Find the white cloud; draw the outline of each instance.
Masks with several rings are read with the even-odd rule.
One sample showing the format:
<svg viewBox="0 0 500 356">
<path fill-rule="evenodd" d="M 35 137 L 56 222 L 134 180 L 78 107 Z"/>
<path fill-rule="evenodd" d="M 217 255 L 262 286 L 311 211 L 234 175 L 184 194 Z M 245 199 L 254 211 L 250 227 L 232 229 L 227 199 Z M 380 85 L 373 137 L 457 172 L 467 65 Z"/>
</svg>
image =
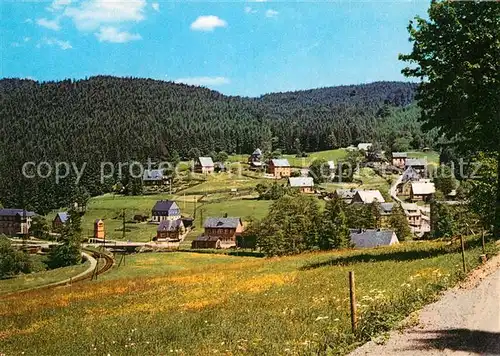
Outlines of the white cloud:
<svg viewBox="0 0 500 356">
<path fill-rule="evenodd" d="M 53 20 L 49 20 L 45 18 L 39 18 L 41 19 L 37 19 L 36 23 L 41 26 L 49 29 L 57 31 L 61 29 L 58 19 Z"/>
<path fill-rule="evenodd" d="M 244 8 L 244 12 L 248 14 L 252 13 L 256 13 L 258 11 L 251 8 L 253 7 L 247 6 Z"/>
<path fill-rule="evenodd" d="M 24 37 L 23 40 L 24 42 L 28 42 L 32 39 L 29 37 Z"/>
<path fill-rule="evenodd" d="M 21 44 L 18 42 L 14 42 L 10 44 L 12 45 L 10 46 L 15 47 L 21 47 Z"/>
<path fill-rule="evenodd" d="M 203 77 L 192 77 L 180 78 L 176 80 L 175 79 L 175 83 L 182 83 L 190 85 L 203 86 L 218 86 L 228 84 L 231 82 L 228 78 L 219 76 L 215 77 L 209 77 L 205 76 Z"/>
<path fill-rule="evenodd" d="M 151 5 L 154 10 L 158 12 L 159 12 L 160 8 L 160 4 L 156 2 L 155 3 L 151 3 L 153 4 Z"/>
<path fill-rule="evenodd" d="M 30 18 L 26 18 L 28 19 L 25 19 L 23 23 L 33 23 L 33 20 Z"/>
<path fill-rule="evenodd" d="M 132 21 L 139 22 L 145 19 L 144 11 L 147 4 L 145 0 L 129 0 L 125 1 L 119 0 L 87 0 L 78 7 L 67 7 L 64 12 L 65 15 L 72 18 L 77 28 L 81 30 L 91 30 L 96 29 L 102 25 L 109 24 L 117 24 Z"/>
<path fill-rule="evenodd" d="M 279 13 L 276 11 L 272 9 L 268 9 L 265 14 L 265 16 L 269 18 L 274 17 L 276 17 Z"/>
<path fill-rule="evenodd" d="M 123 43 L 136 40 L 140 40 L 142 37 L 138 34 L 134 34 L 124 31 L 119 31 L 117 28 L 109 26 L 104 26 L 99 29 L 99 32 L 95 33 L 100 42 Z"/>
<path fill-rule="evenodd" d="M 49 11 L 57 11 L 62 9 L 66 6 L 70 5 L 72 2 L 72 0 L 53 0 L 52 4 L 46 9 Z"/>
<path fill-rule="evenodd" d="M 209 15 L 207 16 L 200 16 L 192 23 L 190 27 L 192 30 L 203 31 L 213 31 L 215 28 L 220 27 L 225 27 L 227 26 L 227 22 L 214 15 Z"/>
<path fill-rule="evenodd" d="M 268 0 L 254 0 L 254 2 L 265 2 Z"/>
<path fill-rule="evenodd" d="M 44 37 L 37 45 L 36 47 L 41 49 L 42 45 L 52 46 L 57 46 L 61 49 L 63 50 L 67 50 L 73 48 L 69 41 L 65 41 L 54 38 L 48 38 Z"/>
</svg>

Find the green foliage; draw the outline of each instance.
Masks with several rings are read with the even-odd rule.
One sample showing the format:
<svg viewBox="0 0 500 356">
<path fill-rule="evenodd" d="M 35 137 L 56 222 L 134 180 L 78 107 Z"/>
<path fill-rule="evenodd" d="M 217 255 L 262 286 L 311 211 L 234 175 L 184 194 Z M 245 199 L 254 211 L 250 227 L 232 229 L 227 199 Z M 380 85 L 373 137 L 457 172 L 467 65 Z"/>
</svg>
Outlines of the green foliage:
<svg viewBox="0 0 500 356">
<path fill-rule="evenodd" d="M 30 233 L 34 236 L 40 239 L 46 239 L 48 234 L 50 230 L 50 227 L 45 217 L 44 217 L 40 215 L 35 215 L 32 220 L 31 226 L 30 229 Z"/>
<path fill-rule="evenodd" d="M 451 207 L 445 203 L 434 200 L 431 203 L 431 230 L 433 238 L 446 238 L 453 237 L 456 233 L 456 227 L 451 210 Z"/>
<path fill-rule="evenodd" d="M 277 200 L 286 195 L 296 195 L 295 191 L 284 185 L 280 184 L 276 182 L 274 182 L 270 185 L 259 183 L 256 187 L 256 189 L 259 194 L 259 199 L 266 200 Z"/>
<path fill-rule="evenodd" d="M 417 17 L 409 26 L 410 39 L 413 43 L 413 49 L 410 54 L 400 55 L 400 59 L 408 62 L 413 66 L 402 70 L 406 76 L 420 78 L 421 82 L 417 93 L 418 105 L 422 108 L 421 117 L 424 123 L 424 128 L 431 129 L 437 128 L 462 154 L 483 152 L 495 155 L 498 167 L 500 166 L 500 147 L 499 143 L 500 129 L 498 122 L 500 115 L 500 107 L 497 103 L 500 96 L 500 83 L 498 76 L 500 69 L 500 47 L 498 41 L 500 37 L 500 7 L 494 2 L 433 1 L 428 11 L 429 19 Z M 494 209 L 495 213 L 494 223 L 496 236 L 500 237 L 500 172 L 497 168 L 496 178 L 497 186 Z"/>
<path fill-rule="evenodd" d="M 154 162 L 166 159 L 178 161 L 176 153 L 183 158 L 193 159 L 212 151 L 219 152 L 250 154 L 256 147 L 260 147 L 266 155 L 279 149 L 287 153 L 296 153 L 298 145 L 302 152 L 312 152 L 347 146 L 355 142 L 370 141 L 379 119 L 375 115 L 382 105 L 404 107 L 413 101 L 416 84 L 408 83 L 386 82 L 265 95 L 259 98 L 228 97 L 207 89 L 153 80 L 99 76 L 84 80 L 37 83 L 29 80 L 5 79 L 0 81 L 0 132 L 0 198 L 5 206 L 29 205 L 37 212 L 43 214 L 74 202 L 73 195 L 76 186 L 74 172 L 56 185 L 53 179 L 27 179 L 20 174 L 23 163 L 28 161 L 75 162 L 79 168 L 87 161 L 85 172 L 79 183 L 93 196 L 113 191 L 113 187 L 119 180 L 117 174 L 104 182 L 100 180 L 100 162 L 141 162 L 146 165 L 148 157 Z M 140 194 L 141 186 L 126 179 L 122 183 L 127 189 L 127 194 Z M 332 134 L 337 138 L 334 146 L 330 145 Z"/>
<path fill-rule="evenodd" d="M 317 236 L 320 219 L 319 208 L 317 200 L 313 197 L 303 195 L 291 196 L 286 195 L 273 203 L 270 208 L 268 215 L 262 220 L 254 223 L 252 228 L 257 236 L 257 243 L 264 253 L 270 256 L 277 256 L 294 254 L 315 248 L 317 245 Z"/>
<path fill-rule="evenodd" d="M 498 188 L 496 178 L 498 174 L 496 158 L 482 154 L 475 161 L 480 164 L 480 169 L 475 173 L 475 178 L 467 181 L 467 191 L 464 193 L 469 203 L 470 208 L 481 220 L 483 227 L 489 229 L 495 222 L 495 212 L 497 192 Z"/>
<path fill-rule="evenodd" d="M 79 214 L 74 208 L 69 211 L 69 221 L 63 226 L 60 239 L 61 244 L 56 246 L 50 251 L 47 265 L 52 269 L 55 268 L 64 267 L 79 264 L 81 261 L 81 249 L 80 247 L 82 231 L 81 224 L 81 218 Z"/>
<path fill-rule="evenodd" d="M 373 215 L 373 208 L 372 204 L 350 204 L 345 207 L 345 213 L 347 220 L 347 225 L 351 228 L 374 229 L 377 225 L 377 221 L 376 216 Z"/>
<path fill-rule="evenodd" d="M 315 159 L 309 167 L 309 174 L 314 180 L 315 184 L 319 184 L 325 182 L 330 175 L 330 171 L 326 160 L 324 159 Z"/>
<path fill-rule="evenodd" d="M 0 235 L 0 279 L 8 278 L 16 275 L 20 273 L 28 273 L 31 271 L 32 265 L 28 254 L 24 252 L 14 249 L 8 239 L 5 235 Z"/>
<path fill-rule="evenodd" d="M 453 172 L 450 167 L 444 165 L 440 165 L 437 169 L 434 176 L 433 181 L 435 185 L 436 189 L 440 190 L 444 195 L 448 195 L 451 191 L 455 189 L 456 185 L 456 180 Z"/>
<path fill-rule="evenodd" d="M 339 198 L 334 198 L 326 203 L 325 210 L 324 210 L 319 233 L 319 248 L 323 250 L 348 247 L 351 245 L 350 240 L 350 231 L 347 223 L 347 219 L 344 212 L 345 206 L 344 202 Z"/>
<path fill-rule="evenodd" d="M 406 241 L 412 239 L 412 233 L 406 216 L 403 209 L 400 205 L 396 203 L 393 208 L 392 213 L 390 217 L 389 222 L 390 227 L 394 230 L 397 236 L 400 241 Z"/>
</svg>

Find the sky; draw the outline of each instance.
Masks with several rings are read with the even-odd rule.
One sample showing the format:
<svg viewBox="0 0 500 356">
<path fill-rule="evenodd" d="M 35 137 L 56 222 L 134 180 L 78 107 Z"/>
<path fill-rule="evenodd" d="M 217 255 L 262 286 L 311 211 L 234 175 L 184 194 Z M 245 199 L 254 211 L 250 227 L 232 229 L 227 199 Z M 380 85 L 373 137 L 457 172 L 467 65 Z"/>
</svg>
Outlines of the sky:
<svg viewBox="0 0 500 356">
<path fill-rule="evenodd" d="M 31 1 L 1 0 L 0 5 L 0 40 L 1 50 L 0 77 L 20 77 L 42 81 L 83 78 L 98 75 L 107 75 L 141 77 L 205 86 L 229 95 L 256 96 L 267 93 L 387 80 L 406 80 L 400 73 L 405 64 L 397 60 L 398 53 L 408 53 L 411 49 L 406 28 L 410 20 L 416 15 L 425 16 L 430 2 L 422 0 L 305 2 L 241 1 L 222 2 L 208 1 L 108 0 L 35 0 Z"/>
</svg>

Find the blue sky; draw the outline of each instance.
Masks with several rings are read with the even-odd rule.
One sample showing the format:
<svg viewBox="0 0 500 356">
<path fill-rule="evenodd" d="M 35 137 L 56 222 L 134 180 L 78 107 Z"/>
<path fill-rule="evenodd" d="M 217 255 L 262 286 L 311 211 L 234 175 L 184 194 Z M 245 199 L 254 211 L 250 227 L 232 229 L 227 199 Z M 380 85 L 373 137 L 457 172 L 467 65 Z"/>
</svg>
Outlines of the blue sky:
<svg viewBox="0 0 500 356">
<path fill-rule="evenodd" d="M 0 28 L 1 48 L 0 77 L 25 77 L 43 81 L 70 78 L 82 78 L 100 74 L 123 76 L 146 77 L 206 86 L 226 94 L 256 96 L 264 93 L 387 80 L 406 80 L 399 72 L 404 65 L 397 60 L 398 53 L 407 52 L 411 49 L 406 28 L 408 21 L 416 15 L 425 16 L 429 1 L 399 1 L 277 2 L 269 1 L 247 2 L 174 2 L 139 0 L 63 0 L 22 2 L 7 0 L 0 3 L 1 19 Z"/>
</svg>

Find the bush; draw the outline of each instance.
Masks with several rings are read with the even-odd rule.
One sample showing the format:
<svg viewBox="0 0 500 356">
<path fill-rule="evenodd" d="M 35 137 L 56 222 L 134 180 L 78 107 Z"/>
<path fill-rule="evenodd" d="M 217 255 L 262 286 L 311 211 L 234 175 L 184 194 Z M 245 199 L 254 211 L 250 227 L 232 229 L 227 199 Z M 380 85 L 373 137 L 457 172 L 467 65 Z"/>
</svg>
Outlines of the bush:
<svg viewBox="0 0 500 356">
<path fill-rule="evenodd" d="M 69 266 L 74 265 L 81 263 L 81 255 L 79 247 L 75 244 L 66 244 L 66 243 L 57 246 L 51 250 L 48 261 L 48 265 L 51 269 Z"/>
<path fill-rule="evenodd" d="M 22 251 L 19 251 L 13 248 L 10 242 L 4 235 L 0 235 L 0 279 L 8 278 L 16 275 L 20 273 L 27 273 L 31 272 L 32 266 L 30 259 L 28 254 Z"/>
</svg>

